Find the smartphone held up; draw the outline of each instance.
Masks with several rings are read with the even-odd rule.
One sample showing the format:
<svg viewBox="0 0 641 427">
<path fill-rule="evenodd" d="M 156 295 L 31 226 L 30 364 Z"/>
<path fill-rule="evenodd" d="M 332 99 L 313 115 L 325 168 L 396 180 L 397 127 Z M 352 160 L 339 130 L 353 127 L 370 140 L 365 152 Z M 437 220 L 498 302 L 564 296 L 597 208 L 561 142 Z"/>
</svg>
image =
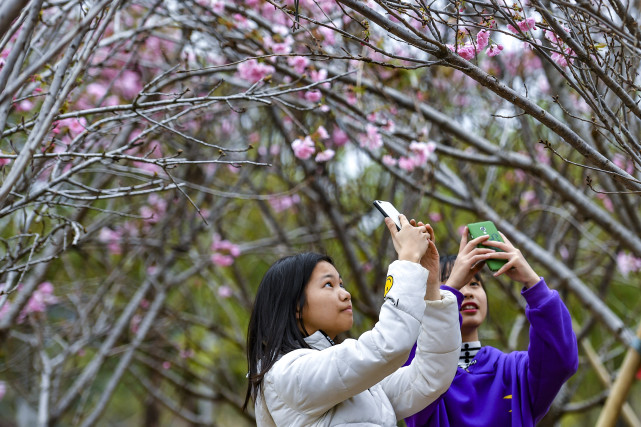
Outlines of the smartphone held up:
<svg viewBox="0 0 641 427">
<path fill-rule="evenodd" d="M 398 211 L 390 202 L 378 200 L 374 200 L 373 204 L 381 213 L 384 217 L 390 217 L 394 222 L 398 230 L 400 231 L 401 225 L 399 217 L 400 213 Z"/>
<path fill-rule="evenodd" d="M 470 237 L 472 239 L 486 235 L 490 236 L 488 240 L 503 242 L 502 238 L 493 222 L 489 221 L 482 221 L 484 222 L 471 223 L 467 225 Z M 486 264 L 490 270 L 496 272 L 508 261 L 499 259 L 487 259 Z M 503 251 L 495 247 L 479 244 L 478 247 L 487 248 L 494 250 L 498 252 L 503 252 Z"/>
</svg>

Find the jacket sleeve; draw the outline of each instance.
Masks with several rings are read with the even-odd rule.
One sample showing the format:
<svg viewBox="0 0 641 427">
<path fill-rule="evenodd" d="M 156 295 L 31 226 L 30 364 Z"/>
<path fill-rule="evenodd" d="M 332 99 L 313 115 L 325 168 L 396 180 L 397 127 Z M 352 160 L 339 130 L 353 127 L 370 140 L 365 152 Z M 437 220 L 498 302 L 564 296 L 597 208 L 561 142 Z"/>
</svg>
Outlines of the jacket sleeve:
<svg viewBox="0 0 641 427">
<path fill-rule="evenodd" d="M 271 389 L 284 404 L 306 414 L 322 414 L 339 403 L 373 386 L 402 366 L 419 333 L 419 329 L 425 306 L 424 297 L 428 271 L 418 264 L 407 261 L 395 261 L 389 267 L 386 288 L 389 288 L 380 312 L 379 319 L 373 329 L 362 334 L 358 340 L 348 339 L 342 343 L 319 351 L 295 351 L 285 354 L 272 368 L 265 378 L 264 386 Z"/>
<path fill-rule="evenodd" d="M 527 353 L 527 387 L 529 394 L 532 413 L 536 423 L 546 413 L 562 385 L 578 370 L 578 351 L 576 337 L 573 331 L 571 318 L 557 291 L 549 289 L 544 280 L 542 280 L 529 289 L 523 289 L 522 294 L 527 301 L 526 316 L 530 323 L 530 341 Z"/>
<path fill-rule="evenodd" d="M 407 417 L 420 411 L 433 402 L 448 389 L 456 373 L 458 359 L 460 354 L 461 338 L 458 316 L 458 301 L 453 293 L 441 289 L 441 301 L 427 301 L 414 358 L 410 364 L 398 370 L 383 380 L 382 385 L 395 410 L 398 419 Z"/>
</svg>

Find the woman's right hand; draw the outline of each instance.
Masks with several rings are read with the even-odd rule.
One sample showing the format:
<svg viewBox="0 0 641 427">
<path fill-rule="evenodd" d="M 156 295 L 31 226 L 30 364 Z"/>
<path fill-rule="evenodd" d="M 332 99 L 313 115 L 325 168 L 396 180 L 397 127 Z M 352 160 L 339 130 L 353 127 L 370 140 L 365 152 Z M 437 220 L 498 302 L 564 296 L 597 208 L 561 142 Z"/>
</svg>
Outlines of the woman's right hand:
<svg viewBox="0 0 641 427">
<path fill-rule="evenodd" d="M 476 246 L 490 238 L 487 235 L 481 236 L 472 240 L 468 241 L 468 228 L 464 227 L 463 233 L 460 244 L 459 251 L 449 276 L 445 284 L 450 287 L 459 290 L 472 280 L 475 274 L 477 274 L 485 264 L 485 260 L 489 259 L 495 250 L 486 248 L 479 248 Z"/>
<path fill-rule="evenodd" d="M 398 259 L 419 263 L 429 246 L 429 236 L 425 226 L 414 227 L 410 224 L 405 216 L 401 214 L 399 217 L 401 225 L 401 231 L 397 230 L 396 226 L 390 218 L 386 217 L 385 222 L 390 232 L 394 247 L 398 255 Z"/>
</svg>

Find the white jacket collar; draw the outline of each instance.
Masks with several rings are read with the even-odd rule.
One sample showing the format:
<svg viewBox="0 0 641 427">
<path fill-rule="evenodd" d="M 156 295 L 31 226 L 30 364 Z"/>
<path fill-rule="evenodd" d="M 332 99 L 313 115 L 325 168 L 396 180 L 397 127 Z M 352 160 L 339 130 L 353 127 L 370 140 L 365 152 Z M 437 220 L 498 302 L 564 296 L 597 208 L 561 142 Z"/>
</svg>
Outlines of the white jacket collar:
<svg viewBox="0 0 641 427">
<path fill-rule="evenodd" d="M 314 333 L 308 337 L 304 338 L 305 342 L 312 348 L 316 350 L 322 350 L 331 347 L 331 343 L 323 333 L 319 330 Z"/>
</svg>

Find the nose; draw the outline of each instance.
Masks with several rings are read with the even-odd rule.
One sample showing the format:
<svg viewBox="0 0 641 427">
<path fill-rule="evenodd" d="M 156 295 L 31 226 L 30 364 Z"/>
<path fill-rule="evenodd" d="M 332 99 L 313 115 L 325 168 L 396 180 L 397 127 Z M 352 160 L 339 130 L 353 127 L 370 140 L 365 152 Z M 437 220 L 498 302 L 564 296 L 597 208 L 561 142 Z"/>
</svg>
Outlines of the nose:
<svg viewBox="0 0 641 427">
<path fill-rule="evenodd" d="M 340 299 L 344 301 L 345 300 L 351 300 L 351 294 L 344 288 L 340 288 L 339 295 Z"/>
</svg>

